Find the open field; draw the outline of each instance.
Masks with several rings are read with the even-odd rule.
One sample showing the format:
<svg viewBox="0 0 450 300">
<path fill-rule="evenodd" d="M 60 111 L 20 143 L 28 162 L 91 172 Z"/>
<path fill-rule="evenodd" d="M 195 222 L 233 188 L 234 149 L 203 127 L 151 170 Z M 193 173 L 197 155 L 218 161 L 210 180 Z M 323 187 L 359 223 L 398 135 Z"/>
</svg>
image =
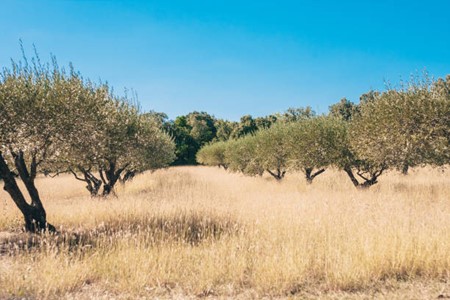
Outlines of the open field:
<svg viewBox="0 0 450 300">
<path fill-rule="evenodd" d="M 357 191 L 344 174 L 328 170 L 309 187 L 300 174 L 288 174 L 285 180 L 279 183 L 268 177 L 254 178 L 228 173 L 222 169 L 203 167 L 179 167 L 141 175 L 125 186 L 118 186 L 117 198 L 91 199 L 81 183 L 69 176 L 39 179 L 37 183 L 46 207 L 49 222 L 57 226 L 62 234 L 58 236 L 31 236 L 18 231 L 23 221 L 17 209 L 6 193 L 0 192 L 0 298 L 66 298 L 70 299 L 173 298 L 217 297 L 222 298 L 337 298 L 430 299 L 450 297 L 450 195 L 449 170 L 426 169 L 414 170 L 407 176 L 391 173 L 381 176 L 379 184 L 366 191 Z"/>
</svg>

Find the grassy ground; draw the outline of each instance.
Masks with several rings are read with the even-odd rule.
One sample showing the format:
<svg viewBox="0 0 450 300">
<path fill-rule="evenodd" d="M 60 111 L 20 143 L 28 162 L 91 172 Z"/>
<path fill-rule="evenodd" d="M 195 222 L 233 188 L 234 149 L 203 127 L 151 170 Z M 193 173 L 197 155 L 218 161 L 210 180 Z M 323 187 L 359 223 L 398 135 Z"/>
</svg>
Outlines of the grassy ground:
<svg viewBox="0 0 450 300">
<path fill-rule="evenodd" d="M 382 176 L 379 184 L 368 191 L 356 191 L 344 174 L 328 170 L 309 187 L 299 173 L 291 175 L 279 183 L 267 177 L 250 178 L 228 173 L 221 169 L 202 167 L 179 167 L 141 175 L 125 186 L 118 188 L 117 198 L 91 199 L 82 185 L 71 177 L 40 178 L 38 183 L 50 222 L 59 227 L 61 234 L 57 236 L 35 236 L 19 232 L 22 221 L 17 209 L 4 192 L 0 193 L 0 298 L 134 299 L 139 298 L 266 298 L 393 299 L 431 299 L 450 297 L 450 189 L 448 173 L 433 169 L 414 170 L 407 176 L 391 173 Z"/>
</svg>

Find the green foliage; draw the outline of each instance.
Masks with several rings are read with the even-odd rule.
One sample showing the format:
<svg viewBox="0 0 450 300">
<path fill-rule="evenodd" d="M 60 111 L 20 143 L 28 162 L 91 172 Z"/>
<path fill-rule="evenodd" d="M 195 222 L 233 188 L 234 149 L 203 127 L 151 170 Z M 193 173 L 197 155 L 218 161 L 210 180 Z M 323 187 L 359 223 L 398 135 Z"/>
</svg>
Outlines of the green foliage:
<svg viewBox="0 0 450 300">
<path fill-rule="evenodd" d="M 256 146 L 254 155 L 256 163 L 257 162 L 261 169 L 265 170 L 275 178 L 279 180 L 283 178 L 287 170 L 289 157 L 289 154 L 291 150 L 288 146 L 288 132 L 285 124 L 280 123 L 273 126 L 268 129 L 260 130 L 255 134 Z"/>
<path fill-rule="evenodd" d="M 434 82 L 428 79 L 414 80 L 398 90 L 390 89 L 382 93 L 371 91 L 362 95 L 358 106 L 345 98 L 331 106 L 329 116 L 317 116 L 311 108 L 290 108 L 284 113 L 255 118 L 247 114 L 237 122 L 219 120 L 205 112 L 193 112 L 169 122 L 166 114 L 154 112 L 141 113 L 137 104 L 124 97 L 116 97 L 106 84 L 96 85 L 72 70 L 66 72 L 58 67 L 55 59 L 51 65 L 42 65 L 36 56 L 30 63 L 16 64 L 1 73 L 0 90 L 0 153 L 13 173 L 17 168 L 17 156 L 30 166 L 31 178 L 39 172 L 62 172 L 70 169 L 80 180 L 86 181 L 91 192 L 97 192 L 100 185 L 112 189 L 114 183 L 136 173 L 166 166 L 175 160 L 174 164 L 203 164 L 222 167 L 249 175 L 261 175 L 265 170 L 277 179 L 281 179 L 289 169 L 303 171 L 309 183 L 329 166 L 335 166 L 345 171 L 356 186 L 371 186 L 385 170 L 391 168 L 401 170 L 420 165 L 447 165 L 450 160 L 450 76 Z M 76 172 L 81 172 L 85 177 L 78 177 Z"/>
<path fill-rule="evenodd" d="M 359 113 L 359 107 L 352 102 L 346 99 L 347 98 L 342 98 L 339 103 L 329 106 L 330 116 L 341 119 L 345 121 L 350 121 L 353 117 Z M 362 95 L 361 99 L 366 99 L 367 97 Z M 361 102 L 366 102 L 362 100 L 361 100 Z"/>
<path fill-rule="evenodd" d="M 282 114 L 277 114 L 254 118 L 250 115 L 245 115 L 241 117 L 239 122 L 236 122 L 218 119 L 204 112 L 192 112 L 185 116 L 179 116 L 172 122 L 165 121 L 163 126 L 174 138 L 176 145 L 176 156 L 175 165 L 194 164 L 196 163 L 195 157 L 198 150 L 204 145 L 213 141 L 226 141 L 230 139 L 237 139 L 248 135 L 255 134 L 260 130 L 267 129 L 279 122 L 291 122 L 299 120 L 311 118 L 315 116 L 315 112 L 309 107 L 304 108 L 291 108 Z M 162 119 L 159 115 L 154 117 Z"/>
<path fill-rule="evenodd" d="M 216 133 L 216 140 L 221 141 L 226 141 L 232 138 L 234 132 L 236 132 L 238 127 L 238 123 L 230 121 L 219 119 L 215 121 Z"/>
<path fill-rule="evenodd" d="M 289 149 L 289 167 L 295 170 L 299 170 L 305 173 L 307 181 L 311 182 L 315 177 L 320 174 L 329 166 L 340 159 L 346 138 L 346 131 L 344 122 L 341 119 L 330 117 L 319 116 L 314 118 L 304 120 L 288 124 L 287 143 L 286 149 Z"/>
<path fill-rule="evenodd" d="M 406 166 L 412 167 L 431 162 L 430 160 L 445 155 L 445 148 L 449 141 L 444 137 L 447 127 L 444 120 L 448 120 L 450 112 L 449 107 L 449 102 L 430 91 L 430 83 L 425 81 L 418 83 L 414 82 L 402 90 L 389 90 L 377 96 L 374 101 L 363 102 L 360 106 L 360 115 L 353 120 L 350 132 L 352 148 L 357 155 L 379 165 L 384 165 L 401 170 Z"/>
<path fill-rule="evenodd" d="M 198 155 L 199 161 L 206 164 L 219 165 L 222 160 L 221 152 L 224 147 L 224 159 L 232 171 L 239 171 L 248 175 L 260 175 L 265 171 L 280 180 L 289 169 L 304 171 L 309 183 L 328 167 L 333 166 L 345 171 L 356 187 L 368 187 L 375 184 L 384 171 L 390 168 L 406 171 L 408 167 L 427 164 L 444 165 L 449 163 L 450 153 L 449 147 L 450 139 L 450 75 L 433 83 L 427 79 L 412 82 L 405 88 L 398 90 L 391 89 L 382 93 L 371 91 L 361 96 L 359 106 L 344 98 L 338 103 L 331 106 L 329 116 L 316 116 L 310 108 L 290 109 L 283 114 L 254 119 L 249 115 L 242 117 L 238 125 L 221 120 L 220 124 L 222 140 L 232 137 L 238 138 L 219 145 L 208 145 Z"/>
<path fill-rule="evenodd" d="M 215 118 L 212 116 L 204 112 L 192 112 L 185 116 L 180 116 L 176 118 L 174 122 L 167 124 L 168 130 L 167 130 L 174 138 L 176 145 L 176 159 L 174 162 L 175 165 L 196 164 L 196 153 L 202 146 L 210 142 L 216 138 L 217 130 L 215 126 Z"/>
<path fill-rule="evenodd" d="M 241 172 L 247 175 L 263 175 L 264 170 L 256 159 L 255 154 L 257 143 L 256 137 L 253 135 L 248 135 L 241 138 L 234 140 L 228 140 L 225 152 L 225 161 L 228 166 L 229 170 L 236 172 Z"/>
<path fill-rule="evenodd" d="M 223 141 L 219 141 L 214 143 L 208 144 L 202 147 L 197 153 L 196 157 L 198 163 L 210 166 L 214 166 L 223 167 L 227 170 L 228 166 L 225 160 L 225 152 L 227 145 L 227 143 Z"/>
<path fill-rule="evenodd" d="M 204 112 L 194 112 L 187 115 L 187 123 L 190 130 L 190 134 L 196 141 L 200 147 L 213 140 L 216 136 L 216 129 L 214 123 L 214 117 Z"/>
<path fill-rule="evenodd" d="M 352 146 L 355 137 L 350 135 L 349 131 L 354 123 L 346 121 L 339 117 L 333 119 L 338 122 L 334 126 L 335 133 L 334 148 L 333 152 L 335 156 L 334 160 L 330 161 L 330 165 L 344 171 L 350 179 L 353 185 L 357 188 L 367 188 L 377 183 L 378 177 L 389 167 L 383 162 L 377 162 L 363 156 L 355 151 Z"/>
<path fill-rule="evenodd" d="M 13 63 L 11 69 L 4 68 L 0 78 L 0 176 L 3 180 L 4 187 L 24 216 L 26 230 L 35 232 L 45 230 L 56 231 L 55 227 L 47 223 L 45 210 L 38 191 L 35 185 L 35 179 L 38 173 L 52 170 L 56 172 L 63 171 L 66 166 L 64 162 L 68 160 L 71 142 L 79 142 L 89 139 L 90 135 L 83 135 L 78 122 L 84 119 L 76 119 L 81 107 L 87 107 L 96 110 L 96 101 L 103 98 L 101 92 L 97 93 L 90 82 L 85 80 L 71 69 L 69 73 L 59 68 L 54 57 L 52 64 L 41 64 L 37 54 L 29 64 L 25 56 L 22 63 Z M 18 186 L 12 172 L 17 172 L 24 184 L 25 189 Z M 30 202 L 25 199 L 25 192 L 29 194 Z"/>
<path fill-rule="evenodd" d="M 312 118 L 316 116 L 316 114 L 314 110 L 309 106 L 305 107 L 307 108 L 291 108 L 287 109 L 284 113 L 280 114 L 277 114 L 277 119 L 282 122 L 294 122 L 298 121 Z"/>
<path fill-rule="evenodd" d="M 433 136 L 430 140 L 430 146 L 431 150 L 425 155 L 427 163 L 440 166 L 450 164 L 450 74 L 444 79 L 439 79 L 435 82 L 433 84 L 431 88 L 431 92 L 435 102 L 435 108 L 433 112 L 434 116 L 430 124 L 433 128 L 429 134 Z"/>
<path fill-rule="evenodd" d="M 174 160 L 174 144 L 171 137 L 161 129 L 161 125 L 153 115 L 141 114 L 136 106 L 123 99 L 115 98 L 111 95 L 111 100 L 104 113 L 107 117 L 102 120 L 96 119 L 92 120 L 97 127 L 95 138 L 90 140 L 95 144 L 88 149 L 77 148 L 82 154 L 85 166 L 80 167 L 80 165 L 72 166 L 81 172 L 96 181 L 91 170 L 97 170 L 103 183 L 104 189 L 103 194 L 108 195 L 118 180 L 125 181 L 137 173 L 147 170 L 152 170 L 167 166 Z"/>
<path fill-rule="evenodd" d="M 11 159 L 14 153 L 23 152 L 27 161 L 36 160 L 37 167 L 41 167 L 46 163 L 48 168 L 51 161 L 56 160 L 61 154 L 61 150 L 67 148 L 63 138 L 67 132 L 73 133 L 74 127 L 69 116 L 76 111 L 77 104 L 84 99 L 85 91 L 82 80 L 74 73 L 67 74 L 60 70 L 56 64 L 50 65 L 40 65 L 35 57 L 32 64 L 13 64 L 12 69 L 5 69 L 1 75 L 0 94 L 0 139 L 1 151 Z"/>
<path fill-rule="evenodd" d="M 0 87 L 0 138 L 1 150 L 9 161 L 11 168 L 16 164 L 12 162 L 19 154 L 30 167 L 30 177 L 34 178 L 37 173 L 59 173 L 70 170 L 74 173 L 78 170 L 89 177 L 82 180 L 88 182 L 96 179 L 93 172 L 99 172 L 104 186 L 109 185 L 111 189 L 120 177 L 127 172 L 134 173 L 166 166 L 174 159 L 174 147 L 171 138 L 161 130 L 157 118 L 151 114 L 140 114 L 137 105 L 124 98 L 115 97 L 107 85 L 96 85 L 82 77 L 72 69 L 68 73 L 58 67 L 55 58 L 52 65 L 41 65 L 38 57 L 34 57 L 31 64 L 13 64 L 12 70 L 5 69 L 2 75 Z"/>
<path fill-rule="evenodd" d="M 259 117 L 255 119 L 255 123 L 258 130 L 271 128 L 269 127 L 276 123 L 278 119 L 276 115 L 270 115 L 263 117 Z"/>
<path fill-rule="evenodd" d="M 246 135 L 255 133 L 258 129 L 255 121 L 251 115 L 245 115 L 240 118 L 240 121 L 237 130 L 232 135 L 236 138 L 242 137 Z"/>
<path fill-rule="evenodd" d="M 152 110 L 143 114 L 154 120 L 159 127 L 166 130 L 167 129 L 165 126 L 168 121 L 168 117 L 166 113 L 161 112 L 157 112 Z"/>
</svg>

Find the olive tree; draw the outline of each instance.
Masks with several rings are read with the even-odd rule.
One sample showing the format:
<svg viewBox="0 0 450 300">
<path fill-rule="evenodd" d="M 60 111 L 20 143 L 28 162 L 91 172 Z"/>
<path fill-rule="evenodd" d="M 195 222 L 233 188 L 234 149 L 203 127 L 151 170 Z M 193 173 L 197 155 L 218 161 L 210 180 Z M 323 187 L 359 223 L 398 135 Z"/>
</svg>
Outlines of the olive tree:
<svg viewBox="0 0 450 300">
<path fill-rule="evenodd" d="M 354 186 L 358 189 L 363 189 L 368 188 L 378 182 L 378 177 L 382 175 L 384 171 L 388 168 L 384 161 L 380 162 L 370 160 L 354 150 L 352 146 L 355 139 L 360 138 L 359 136 L 350 135 L 350 124 L 342 119 L 336 119 L 337 121 L 335 129 L 338 132 L 336 133 L 340 138 L 336 140 L 335 148 L 337 156 L 332 163 L 332 166 L 344 171 L 348 176 Z"/>
<path fill-rule="evenodd" d="M 432 131 L 430 135 L 434 136 L 430 143 L 431 150 L 427 152 L 426 161 L 428 164 L 440 166 L 450 164 L 450 75 L 447 75 L 445 79 L 440 78 L 431 85 L 431 93 L 436 104 L 436 108 L 434 111 L 435 116 L 430 124 L 432 127 Z"/>
<path fill-rule="evenodd" d="M 73 172 L 79 178 L 87 182 L 91 192 L 97 190 L 103 182 L 105 194 L 109 193 L 119 178 L 128 178 L 135 172 L 164 166 L 173 160 L 173 140 L 156 125 L 154 119 L 138 113 L 137 108 L 112 98 L 108 88 L 103 85 L 97 86 L 84 79 L 70 67 L 69 73 L 59 67 L 54 58 L 52 64 L 41 64 L 37 54 L 29 64 L 25 57 L 24 63 L 13 63 L 11 68 L 5 68 L 0 75 L 0 178 L 11 198 L 22 213 L 25 221 L 25 230 L 32 232 L 55 231 L 55 227 L 47 222 L 47 215 L 36 185 L 35 180 L 39 173 L 60 173 L 69 170 L 83 171 L 84 179 Z M 25 189 L 20 188 L 17 182 L 16 175 L 23 182 Z M 100 172 L 100 179 L 93 175 L 94 170 Z"/>
<path fill-rule="evenodd" d="M 228 169 L 233 172 L 241 172 L 246 175 L 257 175 L 261 176 L 265 170 L 260 166 L 262 165 L 257 161 L 255 154 L 256 148 L 256 137 L 250 134 L 245 136 L 238 139 L 232 140 L 227 141 L 226 145 L 225 154 L 225 161 L 228 166 Z"/>
<path fill-rule="evenodd" d="M 428 158 L 438 151 L 448 140 L 444 137 L 446 130 L 443 121 L 449 118 L 448 101 L 431 92 L 431 84 L 426 81 L 409 83 L 407 87 L 400 90 L 389 90 L 378 95 L 374 101 L 370 101 L 360 104 L 360 113 L 352 122 L 350 132 L 352 149 L 360 156 L 377 164 L 400 170 L 405 174 L 410 167 L 426 164 Z"/>
<path fill-rule="evenodd" d="M 73 123 L 71 116 L 75 115 L 80 103 L 84 101 L 83 95 L 85 92 L 83 80 L 73 71 L 67 73 L 58 67 L 54 59 L 52 65 L 42 65 L 36 56 L 29 64 L 26 59 L 23 63 L 13 63 L 11 69 L 4 69 L 0 78 L 0 177 L 3 181 L 4 188 L 22 213 L 25 221 L 25 230 L 32 232 L 37 232 L 46 230 L 55 231 L 55 227 L 47 222 L 46 212 L 35 183 L 35 179 L 39 172 L 46 170 L 56 170 L 61 166 L 58 162 L 68 147 L 67 143 L 68 137 L 76 139 L 78 130 L 77 124 Z M 15 173 L 22 181 L 26 189 L 21 189 L 16 181 Z M 25 192 L 28 193 L 30 201 L 26 201 Z"/>
<path fill-rule="evenodd" d="M 214 143 L 208 144 L 204 146 L 197 152 L 196 157 L 198 163 L 210 166 L 214 166 L 223 167 L 225 170 L 229 167 L 225 160 L 225 151 L 227 146 L 227 142 L 220 141 Z"/>
<path fill-rule="evenodd" d="M 174 160 L 174 144 L 170 136 L 161 129 L 159 124 L 152 115 L 140 113 L 137 107 L 125 99 L 116 98 L 109 92 L 106 104 L 98 107 L 99 111 L 90 118 L 85 121 L 93 131 L 89 137 L 81 143 L 71 144 L 70 162 L 71 160 L 70 170 L 77 180 L 86 182 L 86 187 L 93 196 L 99 195 L 100 187 L 104 187 L 100 195 L 107 196 L 112 192 L 116 183 L 120 181 L 124 182 L 134 177 L 136 173 L 148 170 L 152 170 L 166 166 Z"/>
<path fill-rule="evenodd" d="M 287 126 L 282 123 L 278 123 L 267 129 L 259 130 L 255 135 L 255 160 L 263 170 L 267 171 L 269 174 L 277 180 L 283 179 L 287 171 L 290 150 L 288 146 L 287 132 Z"/>
<path fill-rule="evenodd" d="M 305 175 L 307 183 L 312 183 L 315 177 L 323 173 L 327 167 L 331 165 L 338 160 L 342 152 L 342 144 L 345 139 L 345 132 L 343 129 L 343 121 L 332 117 L 319 116 L 314 118 L 304 120 L 288 124 L 287 143 L 286 149 L 289 151 L 289 169 L 298 170 L 302 171 Z"/>
</svg>

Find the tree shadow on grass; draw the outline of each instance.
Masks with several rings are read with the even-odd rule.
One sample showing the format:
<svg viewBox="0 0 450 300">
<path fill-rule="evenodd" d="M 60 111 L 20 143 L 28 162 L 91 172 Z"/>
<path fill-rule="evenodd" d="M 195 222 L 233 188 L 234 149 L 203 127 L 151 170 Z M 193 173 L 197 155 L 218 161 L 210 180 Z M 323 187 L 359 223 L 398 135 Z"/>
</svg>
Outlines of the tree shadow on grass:
<svg viewBox="0 0 450 300">
<path fill-rule="evenodd" d="M 194 213 L 183 213 L 166 216 L 155 216 L 136 218 L 116 219 L 105 221 L 90 229 L 73 229 L 61 230 L 57 233 L 35 234 L 22 232 L 18 233 L 0 232 L 0 255 L 16 255 L 24 252 L 43 251 L 52 252 L 67 251 L 71 252 L 82 251 L 100 246 L 113 246 L 124 240 L 151 247 L 153 245 L 164 243 L 179 243 L 192 246 L 197 246 L 203 242 L 217 240 L 225 236 L 235 235 L 243 230 L 243 226 L 233 218 L 228 216 Z"/>
</svg>

